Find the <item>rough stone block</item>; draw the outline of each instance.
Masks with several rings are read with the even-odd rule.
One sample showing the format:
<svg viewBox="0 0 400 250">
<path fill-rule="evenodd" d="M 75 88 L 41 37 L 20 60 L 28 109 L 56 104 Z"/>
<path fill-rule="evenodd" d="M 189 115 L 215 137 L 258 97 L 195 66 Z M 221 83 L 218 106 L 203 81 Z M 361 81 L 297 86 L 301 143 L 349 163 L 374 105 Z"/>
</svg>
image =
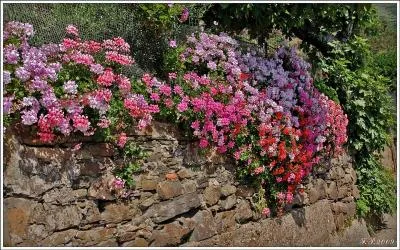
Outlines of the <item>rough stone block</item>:
<svg viewBox="0 0 400 250">
<path fill-rule="evenodd" d="M 234 194 L 230 196 L 228 196 L 225 200 L 221 200 L 220 203 L 220 205 L 223 210 L 228 210 L 232 208 L 236 205 L 237 200 L 235 195 Z"/>
<path fill-rule="evenodd" d="M 238 205 L 237 205 L 235 218 L 238 223 L 242 223 L 246 222 L 252 218 L 253 217 L 253 213 L 247 201 L 243 200 L 241 200 Z"/>
<path fill-rule="evenodd" d="M 180 195 L 183 194 L 184 189 L 183 188 L 183 187 L 179 181 L 164 181 L 157 184 L 157 192 L 161 200 L 166 200 Z"/>
<path fill-rule="evenodd" d="M 190 194 L 185 194 L 177 197 L 171 200 L 161 202 L 150 207 L 143 216 L 152 218 L 154 222 L 159 223 L 163 222 L 176 216 L 187 212 L 191 210 L 200 206 L 200 199 L 198 195 L 192 193 Z"/>
<path fill-rule="evenodd" d="M 217 203 L 219 200 L 221 196 L 221 187 L 219 186 L 208 186 L 205 190 L 203 196 L 204 194 L 204 198 L 207 205 L 211 206 Z"/>
<path fill-rule="evenodd" d="M 204 211 L 198 211 L 194 217 L 192 218 L 195 222 L 195 226 L 192 234 L 189 240 L 192 241 L 199 241 L 207 239 L 213 236 L 217 233 L 215 221 L 211 213 L 211 212 L 202 210 Z"/>
<path fill-rule="evenodd" d="M 235 191 L 237 190 L 235 186 L 228 184 L 226 185 L 224 185 L 221 189 L 221 193 L 223 197 L 226 197 L 237 192 Z"/>
<path fill-rule="evenodd" d="M 191 232 L 189 228 L 179 225 L 179 223 L 175 222 L 164 225 L 163 229 L 153 231 L 150 239 L 152 243 L 151 242 L 151 246 L 176 246 L 180 244 L 182 240 L 187 234 Z"/>
</svg>

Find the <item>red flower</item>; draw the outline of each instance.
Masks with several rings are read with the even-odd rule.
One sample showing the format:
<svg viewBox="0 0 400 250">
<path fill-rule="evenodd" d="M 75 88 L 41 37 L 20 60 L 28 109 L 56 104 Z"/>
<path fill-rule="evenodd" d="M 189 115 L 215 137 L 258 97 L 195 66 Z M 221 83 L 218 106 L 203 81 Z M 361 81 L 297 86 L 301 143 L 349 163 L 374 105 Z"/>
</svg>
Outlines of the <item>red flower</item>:
<svg viewBox="0 0 400 250">
<path fill-rule="evenodd" d="M 241 73 L 239 78 L 241 82 L 242 81 L 248 80 L 251 76 L 251 74 L 247 73 Z"/>
<path fill-rule="evenodd" d="M 285 171 L 283 167 L 280 167 L 276 169 L 271 173 L 274 175 L 279 175 L 283 173 L 285 172 L 283 171 Z"/>
</svg>

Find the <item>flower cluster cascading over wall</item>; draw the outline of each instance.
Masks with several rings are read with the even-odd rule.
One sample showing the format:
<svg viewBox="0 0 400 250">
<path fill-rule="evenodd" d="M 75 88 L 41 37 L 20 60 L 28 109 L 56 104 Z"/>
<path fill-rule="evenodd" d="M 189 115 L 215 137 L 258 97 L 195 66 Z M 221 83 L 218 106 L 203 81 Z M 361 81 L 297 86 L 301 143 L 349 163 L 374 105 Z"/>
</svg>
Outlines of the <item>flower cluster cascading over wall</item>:
<svg viewBox="0 0 400 250">
<path fill-rule="evenodd" d="M 102 130 L 115 133 L 120 132 L 134 121 L 138 122 L 139 129 L 145 127 L 151 123 L 153 113 L 158 112 L 158 106 L 147 102 L 144 97 L 133 92 L 130 79 L 119 72 L 122 66 L 131 65 L 135 61 L 129 56 L 130 46 L 121 38 L 115 38 L 99 42 L 82 40 L 79 36 L 78 29 L 70 24 L 66 29 L 67 37 L 59 44 L 48 44 L 38 48 L 29 46 L 28 38 L 33 35 L 32 25 L 15 22 L 11 22 L 5 25 L 4 34 L 4 70 L 3 74 L 4 90 L 4 98 L 3 111 L 5 115 L 21 116 L 21 123 L 28 126 L 37 125 L 37 134 L 42 142 L 53 142 L 57 135 L 68 136 L 74 132 L 80 133 L 86 136 L 91 136 Z M 121 142 L 117 144 L 123 146 Z"/>
<path fill-rule="evenodd" d="M 298 185 L 310 172 L 315 164 L 319 163 L 321 158 L 340 153 L 343 145 L 347 140 L 346 130 L 348 121 L 340 106 L 314 88 L 312 78 L 308 71 L 309 65 L 297 55 L 295 49 L 280 48 L 273 58 L 264 58 L 251 51 L 242 52 L 237 42 L 225 34 L 216 35 L 203 33 L 189 37 L 186 43 L 176 48 L 172 48 L 170 56 L 177 59 L 173 68 L 178 70 L 169 73 L 169 83 L 153 84 L 157 81 L 147 74 L 143 79 L 151 96 L 155 97 L 161 109 L 168 108 L 178 113 L 177 117 L 185 122 L 189 122 L 195 136 L 199 138 L 200 148 L 215 147 L 219 153 L 228 153 L 237 160 L 239 173 L 243 176 L 250 176 L 268 191 L 270 201 L 277 201 L 277 213 L 281 213 L 284 205 L 292 202 L 294 193 Z"/>
<path fill-rule="evenodd" d="M 159 80 L 146 72 L 140 80 L 130 79 L 121 73 L 121 67 L 135 62 L 128 54 L 131 47 L 121 38 L 115 38 L 101 42 L 81 40 L 77 28 L 71 25 L 66 28 L 67 37 L 59 44 L 44 45 L 39 48 L 29 46 L 28 39 L 34 33 L 31 25 L 11 22 L 4 27 L 4 70 L 3 74 L 4 92 L 3 113 L 25 125 L 37 128 L 37 134 L 42 142 L 52 142 L 59 136 L 69 136 L 74 133 L 90 136 L 100 133 L 115 142 L 116 147 L 125 148 L 128 140 L 124 130 L 134 125 L 141 129 L 146 128 L 151 122 L 154 115 L 162 116 L 166 114 L 191 128 L 194 136 L 199 139 L 199 147 L 205 149 L 216 148 L 219 153 L 229 155 L 236 160 L 239 176 L 251 180 L 261 188 L 266 197 L 263 214 L 270 215 L 270 208 L 282 215 L 284 205 L 291 203 L 298 186 L 321 159 L 341 152 L 343 144 L 347 141 L 346 129 L 348 121 L 340 106 L 313 88 L 313 81 L 308 71 L 309 65 L 297 55 L 294 49 L 281 48 L 273 58 L 265 58 L 251 51 L 242 51 L 236 40 L 224 34 L 216 35 L 204 33 L 190 36 L 184 44 L 170 43 L 171 47 L 166 59 L 173 70 L 168 72 L 168 81 Z M 119 189 L 123 187 L 124 179 L 133 174 L 130 169 L 117 179 Z M 126 152 L 137 152 L 132 149 Z"/>
</svg>

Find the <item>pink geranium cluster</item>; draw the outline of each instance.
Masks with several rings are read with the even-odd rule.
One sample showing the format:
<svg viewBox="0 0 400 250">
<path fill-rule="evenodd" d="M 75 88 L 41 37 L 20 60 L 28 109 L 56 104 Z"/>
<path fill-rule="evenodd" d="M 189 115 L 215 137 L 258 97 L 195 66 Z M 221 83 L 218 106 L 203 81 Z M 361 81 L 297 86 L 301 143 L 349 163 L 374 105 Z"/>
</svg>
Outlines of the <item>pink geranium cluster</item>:
<svg viewBox="0 0 400 250">
<path fill-rule="evenodd" d="M 118 70 L 121 66 L 131 65 L 134 61 L 129 54 L 130 46 L 121 38 L 113 38 L 102 42 L 81 40 L 77 27 L 70 25 L 66 28 L 67 37 L 59 44 L 44 45 L 39 48 L 30 46 L 27 39 L 34 33 L 31 25 L 14 22 L 5 25 L 4 36 L 4 46 L 5 90 L 3 110 L 5 114 L 21 113 L 21 123 L 30 126 L 37 126 L 37 134 L 42 142 L 53 142 L 58 134 L 67 136 L 74 132 L 80 133 L 86 136 L 92 135 L 99 129 L 105 129 L 112 125 L 109 115 L 111 101 L 122 99 L 126 112 L 137 122 L 140 129 L 149 125 L 152 119 L 152 114 L 158 112 L 158 106 L 149 104 L 143 96 L 133 93 L 130 80 Z M 115 117 L 114 122 L 119 126 L 124 123 L 117 121 L 123 117 Z M 118 145 L 124 145 L 119 138 Z M 23 91 L 23 99 L 18 91 Z M 23 43 L 15 43 L 16 39 Z M 14 82 L 13 86 L 8 84 Z"/>
</svg>

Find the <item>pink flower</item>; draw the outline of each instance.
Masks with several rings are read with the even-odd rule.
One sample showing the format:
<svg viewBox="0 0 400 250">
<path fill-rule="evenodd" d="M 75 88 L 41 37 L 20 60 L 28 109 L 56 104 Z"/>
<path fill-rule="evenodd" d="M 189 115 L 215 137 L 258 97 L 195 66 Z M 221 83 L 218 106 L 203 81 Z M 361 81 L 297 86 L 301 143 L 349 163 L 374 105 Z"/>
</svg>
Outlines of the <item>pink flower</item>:
<svg viewBox="0 0 400 250">
<path fill-rule="evenodd" d="M 115 189 L 123 189 L 125 186 L 125 181 L 118 177 L 117 176 L 113 182 L 113 185 Z"/>
<path fill-rule="evenodd" d="M 170 96 L 172 91 L 171 92 L 171 87 L 164 84 L 159 87 L 161 93 L 167 96 Z"/>
<path fill-rule="evenodd" d="M 112 122 L 108 119 L 103 117 L 104 118 L 101 118 L 99 122 L 98 121 L 97 126 L 99 126 L 101 128 L 108 128 L 111 123 Z"/>
<path fill-rule="evenodd" d="M 66 28 L 66 30 L 67 34 L 71 34 L 75 36 L 79 36 L 78 29 L 73 25 L 68 25 Z"/>
<path fill-rule="evenodd" d="M 258 175 L 264 172 L 265 170 L 264 166 L 260 166 L 262 167 L 258 167 L 255 169 L 253 171 L 255 175 Z"/>
<path fill-rule="evenodd" d="M 192 128 L 196 130 L 198 130 L 200 126 L 200 122 L 197 120 L 193 122 L 192 121 L 191 128 Z"/>
<path fill-rule="evenodd" d="M 160 111 L 159 106 L 157 105 L 152 104 L 150 105 L 149 105 L 147 110 L 148 110 L 149 113 L 159 113 Z"/>
<path fill-rule="evenodd" d="M 177 105 L 177 108 L 179 112 L 183 112 L 187 110 L 188 108 L 188 103 L 186 101 L 182 100 L 182 102 Z"/>
<path fill-rule="evenodd" d="M 106 60 L 110 61 L 111 62 L 115 62 L 121 65 L 130 65 L 134 63 L 134 60 L 129 56 L 120 54 L 115 51 L 107 51 L 106 54 Z"/>
<path fill-rule="evenodd" d="M 52 133 L 42 132 L 44 133 L 40 132 L 38 133 L 39 137 L 39 140 L 46 143 L 51 142 L 55 139 L 55 135 Z"/>
<path fill-rule="evenodd" d="M 157 102 L 160 101 L 160 97 L 158 93 L 151 93 L 150 95 L 150 99 Z"/>
<path fill-rule="evenodd" d="M 277 198 L 282 201 L 284 201 L 286 196 L 285 195 L 283 192 L 279 192 L 277 195 Z"/>
<path fill-rule="evenodd" d="M 84 133 L 88 131 L 90 126 L 90 123 L 88 117 L 83 115 L 76 115 L 72 118 L 73 122 L 73 127 L 74 125 L 75 129 Z"/>
<path fill-rule="evenodd" d="M 172 99 L 169 98 L 165 100 L 165 103 L 166 107 L 171 108 L 172 107 L 174 103 Z"/>
<path fill-rule="evenodd" d="M 173 72 L 169 73 L 168 72 L 168 76 L 170 80 L 178 78 L 177 77 L 177 73 Z M 177 85 L 174 87 L 178 86 L 180 85 Z"/>
<path fill-rule="evenodd" d="M 293 194 L 291 192 L 287 192 L 286 195 L 286 199 L 287 203 L 292 203 L 293 199 Z"/>
<path fill-rule="evenodd" d="M 241 151 L 236 151 L 234 154 L 234 158 L 235 160 L 239 160 L 241 155 Z"/>
<path fill-rule="evenodd" d="M 104 73 L 97 78 L 97 82 L 101 85 L 108 87 L 111 86 L 115 79 L 115 76 L 111 69 L 110 70 L 109 68 L 105 70 Z"/>
<path fill-rule="evenodd" d="M 200 138 L 200 143 L 199 144 L 200 148 L 206 148 L 208 145 L 208 141 L 206 139 L 202 138 L 201 140 Z"/>
<path fill-rule="evenodd" d="M 262 210 L 262 214 L 266 216 L 266 217 L 270 217 L 270 213 L 271 213 L 270 209 L 267 207 Z"/>
<path fill-rule="evenodd" d="M 120 133 L 119 137 L 118 138 L 117 145 L 121 148 L 123 148 L 125 145 L 127 141 L 127 138 L 126 133 L 122 133 L 124 132 Z"/>
<path fill-rule="evenodd" d="M 118 86 L 122 94 L 124 95 L 128 94 L 131 90 L 131 83 L 128 77 L 127 77 L 123 75 L 119 75 L 116 79 Z"/>
<path fill-rule="evenodd" d="M 93 64 L 94 60 L 93 56 L 88 54 L 84 54 L 80 52 L 79 52 L 71 55 L 71 58 L 75 63 L 80 64 L 86 65 L 89 66 Z"/>
<path fill-rule="evenodd" d="M 82 143 L 79 143 L 75 145 L 71 150 L 73 152 L 77 151 L 81 149 Z"/>
<path fill-rule="evenodd" d="M 182 89 L 181 86 L 177 85 L 176 85 L 174 87 L 174 92 L 180 96 L 182 97 L 183 95 L 184 94 Z"/>
</svg>

